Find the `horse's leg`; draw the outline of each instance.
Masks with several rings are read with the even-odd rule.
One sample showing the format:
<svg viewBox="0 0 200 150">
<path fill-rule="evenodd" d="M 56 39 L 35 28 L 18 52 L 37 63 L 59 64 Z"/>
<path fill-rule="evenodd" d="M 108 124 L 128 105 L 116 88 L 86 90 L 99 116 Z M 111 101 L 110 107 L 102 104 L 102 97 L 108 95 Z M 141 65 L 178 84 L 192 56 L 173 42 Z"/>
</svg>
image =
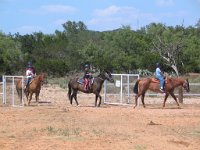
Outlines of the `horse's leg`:
<svg viewBox="0 0 200 150">
<path fill-rule="evenodd" d="M 138 105 L 138 96 L 139 98 L 138 94 L 136 94 L 135 99 L 135 105 L 134 107 L 135 109 Z"/>
<path fill-rule="evenodd" d="M 144 101 L 145 93 L 143 93 L 141 97 L 141 99 L 144 109 L 146 107 Z"/>
<path fill-rule="evenodd" d="M 35 94 L 36 102 L 38 103 L 40 91 L 37 91 Z"/>
<path fill-rule="evenodd" d="M 28 93 L 30 94 L 29 97 L 28 105 L 30 105 L 30 104 L 32 98 L 33 92 L 30 92 L 32 93 Z"/>
<path fill-rule="evenodd" d="M 179 103 L 178 102 L 176 97 L 173 92 L 170 92 L 170 94 L 174 99 L 175 100 L 178 107 L 180 107 Z"/>
<path fill-rule="evenodd" d="M 73 94 L 73 96 L 76 102 L 77 106 L 79 106 L 79 104 L 77 100 L 77 91 L 74 91 Z"/>
<path fill-rule="evenodd" d="M 70 96 L 70 104 L 72 105 L 73 100 L 73 96 L 74 90 Z"/>
<path fill-rule="evenodd" d="M 99 106 L 100 108 L 102 98 L 100 94 L 98 94 L 99 100 L 98 108 Z"/>
<path fill-rule="evenodd" d="M 135 104 L 134 108 L 136 108 L 138 105 L 138 98 L 142 95 L 146 93 L 144 92 L 143 94 L 141 93 L 136 94 L 135 99 Z M 144 106 L 144 105 L 143 104 L 143 106 Z"/>
<path fill-rule="evenodd" d="M 95 94 L 95 107 L 97 107 L 97 104 L 98 96 L 99 95 Z"/>
<path fill-rule="evenodd" d="M 165 104 L 167 99 L 169 95 L 170 94 L 166 93 L 165 96 L 163 104 L 163 109 L 165 106 Z"/>
<path fill-rule="evenodd" d="M 26 90 L 24 91 L 27 99 L 27 103 L 28 102 L 29 96 L 29 94 Z"/>
</svg>

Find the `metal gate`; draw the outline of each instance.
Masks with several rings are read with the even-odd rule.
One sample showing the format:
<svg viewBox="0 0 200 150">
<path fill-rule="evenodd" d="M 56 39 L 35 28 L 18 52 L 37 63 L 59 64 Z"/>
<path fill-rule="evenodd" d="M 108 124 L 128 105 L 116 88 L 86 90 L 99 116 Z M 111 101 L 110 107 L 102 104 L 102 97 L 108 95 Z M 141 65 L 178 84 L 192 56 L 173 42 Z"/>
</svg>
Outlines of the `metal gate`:
<svg viewBox="0 0 200 150">
<path fill-rule="evenodd" d="M 139 74 L 112 74 L 113 78 L 116 81 L 113 83 L 111 83 L 107 81 L 104 82 L 104 103 L 108 104 L 125 105 L 133 104 L 133 96 L 135 95 L 133 92 L 133 87 L 135 83 L 139 78 Z"/>
<path fill-rule="evenodd" d="M 2 94 L 1 92 L 2 97 L 3 101 L 2 99 L 2 104 L 4 105 L 16 107 L 17 106 L 24 106 L 24 102 L 23 98 L 24 92 L 23 88 L 22 89 L 22 101 L 20 101 L 20 100 L 17 93 L 16 89 L 16 85 L 17 81 L 22 79 L 23 83 L 22 81 L 22 87 L 23 87 L 25 86 L 23 85 L 24 81 L 24 77 L 22 76 L 4 76 L 2 77 L 2 81 L 1 85 L 2 83 L 1 89 L 2 87 Z"/>
</svg>

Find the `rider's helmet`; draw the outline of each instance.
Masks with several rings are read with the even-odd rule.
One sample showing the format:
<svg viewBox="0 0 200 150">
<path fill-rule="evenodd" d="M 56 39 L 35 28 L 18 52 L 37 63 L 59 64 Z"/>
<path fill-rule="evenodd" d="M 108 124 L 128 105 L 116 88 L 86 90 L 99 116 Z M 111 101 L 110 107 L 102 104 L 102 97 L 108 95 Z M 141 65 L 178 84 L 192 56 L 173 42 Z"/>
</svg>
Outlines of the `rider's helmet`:
<svg viewBox="0 0 200 150">
<path fill-rule="evenodd" d="M 156 64 L 156 67 L 160 67 L 160 63 L 158 61 Z"/>
<path fill-rule="evenodd" d="M 32 66 L 32 62 L 30 60 L 27 65 L 30 69 Z"/>
<path fill-rule="evenodd" d="M 89 69 L 89 64 L 85 64 L 84 66 L 85 70 L 86 68 Z"/>
</svg>

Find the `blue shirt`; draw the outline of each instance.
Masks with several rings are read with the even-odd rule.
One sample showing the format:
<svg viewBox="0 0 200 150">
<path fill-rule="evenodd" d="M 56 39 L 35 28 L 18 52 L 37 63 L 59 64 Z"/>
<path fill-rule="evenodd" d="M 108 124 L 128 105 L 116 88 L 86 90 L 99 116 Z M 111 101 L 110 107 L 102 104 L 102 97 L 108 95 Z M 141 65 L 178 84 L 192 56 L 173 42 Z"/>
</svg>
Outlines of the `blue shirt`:
<svg viewBox="0 0 200 150">
<path fill-rule="evenodd" d="M 163 76 L 161 71 L 159 67 L 157 67 L 156 70 L 156 77 L 162 77 Z"/>
</svg>

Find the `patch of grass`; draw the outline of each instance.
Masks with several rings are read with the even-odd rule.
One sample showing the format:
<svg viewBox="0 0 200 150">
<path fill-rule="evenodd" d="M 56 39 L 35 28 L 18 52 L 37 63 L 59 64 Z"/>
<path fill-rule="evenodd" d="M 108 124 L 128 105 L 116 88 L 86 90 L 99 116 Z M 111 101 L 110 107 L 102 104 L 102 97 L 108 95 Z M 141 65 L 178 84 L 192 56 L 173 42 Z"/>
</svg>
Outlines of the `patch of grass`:
<svg viewBox="0 0 200 150">
<path fill-rule="evenodd" d="M 63 130 L 59 129 L 61 130 L 59 131 L 61 135 L 69 137 L 70 135 L 71 134 L 69 129 L 61 129 Z"/>
<path fill-rule="evenodd" d="M 141 145 L 136 145 L 135 148 L 135 150 L 145 150 L 147 148 L 145 146 Z"/>
<path fill-rule="evenodd" d="M 93 135 L 99 136 L 103 134 L 103 131 L 102 130 L 98 130 L 94 129 L 91 131 L 95 134 Z"/>
<path fill-rule="evenodd" d="M 48 126 L 45 128 L 41 128 L 43 129 L 38 130 L 35 128 L 33 128 L 33 131 L 38 132 L 38 131 L 43 132 L 47 132 L 48 135 L 60 136 L 69 137 L 76 137 L 80 136 L 80 132 L 81 132 L 80 128 L 71 129 L 67 128 L 58 128 L 58 129 L 52 126 Z"/>
<path fill-rule="evenodd" d="M 48 134 L 53 134 L 57 132 L 55 128 L 51 126 L 49 126 L 45 129 L 48 131 Z"/>
<path fill-rule="evenodd" d="M 17 138 L 13 135 L 10 135 L 9 138 Z"/>
</svg>

